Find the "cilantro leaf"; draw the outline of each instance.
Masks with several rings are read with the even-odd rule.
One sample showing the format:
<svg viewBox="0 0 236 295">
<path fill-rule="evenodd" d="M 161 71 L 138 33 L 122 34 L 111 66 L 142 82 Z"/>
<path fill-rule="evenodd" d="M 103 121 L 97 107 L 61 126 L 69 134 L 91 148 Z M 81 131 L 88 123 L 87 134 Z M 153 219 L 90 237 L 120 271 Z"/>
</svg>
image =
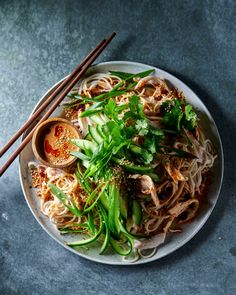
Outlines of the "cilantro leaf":
<svg viewBox="0 0 236 295">
<path fill-rule="evenodd" d="M 114 121 L 110 121 L 106 123 L 107 128 L 112 139 L 115 143 L 116 144 L 118 145 L 124 141 L 124 138 L 122 136 L 120 130 L 121 132 L 120 126 Z"/>
<path fill-rule="evenodd" d="M 169 100 L 165 102 L 161 105 L 161 109 L 160 109 L 163 114 L 163 122 L 166 127 L 179 132 L 182 126 L 190 130 L 194 128 L 196 123 L 197 116 L 195 112 L 192 110 L 192 106 L 188 104 L 186 105 L 181 101 L 177 99 L 173 99 L 175 100 Z"/>
<path fill-rule="evenodd" d="M 148 124 L 146 120 L 142 119 L 143 120 L 137 120 L 136 123 L 135 127 L 138 132 L 138 135 L 143 136 L 147 135 L 149 131 L 148 128 Z"/>
<path fill-rule="evenodd" d="M 134 137 L 136 133 L 136 129 L 132 126 L 125 126 L 121 131 L 121 133 L 127 140 L 130 139 Z"/>
<path fill-rule="evenodd" d="M 137 119 L 138 117 L 145 118 L 145 115 L 143 111 L 143 105 L 140 100 L 140 97 L 135 95 L 132 95 L 129 100 L 129 107 L 131 112 L 132 112 L 136 115 Z"/>
<path fill-rule="evenodd" d="M 144 142 L 143 146 L 153 154 L 156 153 L 157 149 L 156 148 L 156 143 L 155 136 L 153 135 L 148 135 L 150 136 L 146 136 Z"/>
<path fill-rule="evenodd" d="M 185 107 L 185 110 L 183 120 L 183 125 L 184 125 L 186 129 L 192 130 L 195 127 L 197 118 L 197 114 L 192 110 L 192 106 L 189 104 L 188 103 Z"/>
<path fill-rule="evenodd" d="M 162 129 L 155 127 L 154 127 L 150 125 L 149 128 L 150 132 L 155 135 L 161 140 L 164 138 L 164 133 Z"/>
<path fill-rule="evenodd" d="M 163 122 L 166 127 L 179 131 L 181 126 L 180 123 L 183 116 L 182 108 L 181 107 L 181 103 L 179 100 L 175 99 L 176 100 L 170 101 L 170 100 L 163 103 L 161 107 L 161 111 L 164 113 L 163 118 Z"/>
</svg>

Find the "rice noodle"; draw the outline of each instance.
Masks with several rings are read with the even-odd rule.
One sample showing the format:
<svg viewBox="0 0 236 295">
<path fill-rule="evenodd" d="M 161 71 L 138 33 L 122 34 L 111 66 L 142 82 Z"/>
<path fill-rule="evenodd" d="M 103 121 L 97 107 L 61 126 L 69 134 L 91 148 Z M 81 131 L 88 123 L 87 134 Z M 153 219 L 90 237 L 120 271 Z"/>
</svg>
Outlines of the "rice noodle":
<svg viewBox="0 0 236 295">
<path fill-rule="evenodd" d="M 170 156 L 166 156 L 161 159 L 157 159 L 155 167 L 162 169 L 162 175 L 160 183 L 154 183 L 152 179 L 149 175 L 130 174 L 127 179 L 134 182 L 134 187 L 138 187 L 140 190 L 135 192 L 137 198 L 141 198 L 141 204 L 144 217 L 144 222 L 139 226 L 132 227 L 132 233 L 142 233 L 150 237 L 149 239 L 139 240 L 135 241 L 135 249 L 132 257 L 128 258 L 131 261 L 137 261 L 137 253 L 143 257 L 149 257 L 155 253 L 157 247 L 164 243 L 168 232 L 176 232 L 182 230 L 176 226 L 174 226 L 193 219 L 196 215 L 199 208 L 199 202 L 197 197 L 203 193 L 205 175 L 212 167 L 216 157 L 210 140 L 206 139 L 198 123 L 194 133 L 182 129 L 179 139 L 175 143 L 173 147 L 192 154 L 195 158 L 181 158 Z M 55 169 L 34 163 L 29 163 L 32 173 L 35 187 L 38 188 L 38 192 L 41 202 L 41 211 L 58 227 L 65 227 L 76 222 L 81 222 L 80 218 L 74 216 L 50 191 L 47 186 L 47 182 L 55 183 L 65 194 L 79 206 L 83 205 L 86 200 L 86 195 L 79 185 L 74 174 L 65 170 Z M 137 84 L 134 88 L 127 91 L 127 93 L 114 97 L 115 102 L 120 105 L 128 102 L 131 95 L 136 94 L 140 97 L 144 107 L 144 111 L 152 126 L 157 127 L 161 126 L 160 106 L 163 102 L 177 98 L 184 99 L 182 93 L 175 89 L 171 89 L 164 80 L 153 76 L 149 76 L 141 79 L 136 79 Z M 80 95 L 91 97 L 110 91 L 121 79 L 110 74 L 100 73 L 85 78 L 78 87 L 74 90 Z M 88 133 L 88 126 L 94 124 L 88 117 L 80 118 L 81 110 L 78 109 L 76 118 L 71 118 L 72 123 L 78 126 L 83 137 Z M 144 249 L 152 249 L 154 250 L 145 256 Z M 191 144 L 186 140 L 186 136 L 190 140 Z"/>
<path fill-rule="evenodd" d="M 43 214 L 49 217 L 50 221 L 55 224 L 58 228 L 67 226 L 76 222 L 79 223 L 81 219 L 73 215 L 60 201 L 57 197 L 53 195 L 47 185 L 48 182 L 54 184 L 70 197 L 69 198 L 75 202 L 78 207 L 85 202 L 86 198 L 83 194 L 83 192 L 79 186 L 79 185 L 74 174 L 68 173 L 63 170 L 47 167 L 43 165 L 39 165 L 31 162 L 28 165 L 31 170 L 31 172 L 33 179 L 33 186 L 38 188 L 38 195 L 40 198 L 41 203 L 40 207 Z M 70 204 L 67 200 L 67 204 L 70 205 Z"/>
</svg>

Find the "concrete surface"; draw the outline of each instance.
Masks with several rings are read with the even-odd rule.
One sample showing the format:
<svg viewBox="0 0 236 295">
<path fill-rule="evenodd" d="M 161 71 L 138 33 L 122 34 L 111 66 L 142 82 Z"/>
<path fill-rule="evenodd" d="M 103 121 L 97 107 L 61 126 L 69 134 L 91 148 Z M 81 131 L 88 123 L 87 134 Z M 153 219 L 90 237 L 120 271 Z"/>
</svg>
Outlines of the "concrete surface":
<svg viewBox="0 0 236 295">
<path fill-rule="evenodd" d="M 0 181 L 0 294 L 20 294 L 24 295 L 53 294 L 213 294 L 236 294 L 236 199 L 235 195 L 236 181 L 235 173 L 236 127 L 236 62 L 235 58 L 236 46 L 235 31 L 236 1 L 125 1 L 1 1 L 0 0 L 0 147 L 4 144 L 26 119 L 37 101 L 48 88 L 72 70 L 78 62 L 100 39 L 114 30 L 119 34 L 98 61 L 121 60 L 129 60 L 147 63 L 164 69 L 174 74 L 190 86 L 203 99 L 216 121 L 223 141 L 225 156 L 225 177 L 219 201 L 208 222 L 192 241 L 173 254 L 152 264 L 134 267 L 114 267 L 101 265 L 84 260 L 65 250 L 47 235 L 34 219 L 24 200 L 18 177 L 18 161 L 14 163 Z"/>
</svg>

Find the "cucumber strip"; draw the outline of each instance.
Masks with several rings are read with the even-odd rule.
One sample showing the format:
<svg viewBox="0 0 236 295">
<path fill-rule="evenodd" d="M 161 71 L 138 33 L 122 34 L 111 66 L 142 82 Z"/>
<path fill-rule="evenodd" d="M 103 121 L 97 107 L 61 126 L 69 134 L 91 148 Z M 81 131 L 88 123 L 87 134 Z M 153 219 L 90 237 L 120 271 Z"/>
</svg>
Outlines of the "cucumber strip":
<svg viewBox="0 0 236 295">
<path fill-rule="evenodd" d="M 97 130 L 100 136 L 104 139 L 108 138 L 107 137 L 103 130 L 103 125 L 97 125 L 96 128 L 97 126 Z"/>
<path fill-rule="evenodd" d="M 90 207 L 86 208 L 83 212 L 84 213 L 88 213 L 89 211 L 93 209 L 97 202 L 100 198 L 101 196 L 104 192 L 107 187 L 108 183 L 109 182 L 107 182 L 102 189 L 95 200 L 94 201 Z"/>
<path fill-rule="evenodd" d="M 94 235 L 96 231 L 96 228 L 94 222 L 94 217 L 93 210 L 92 210 L 88 212 L 88 225 L 89 229 L 92 233 Z"/>
<path fill-rule="evenodd" d="M 94 236 L 91 237 L 87 239 L 73 242 L 71 242 L 68 243 L 66 244 L 72 247 L 81 246 L 87 245 L 97 240 L 100 235 L 102 232 L 104 228 L 103 218 L 102 215 L 99 210 L 98 210 L 100 222 L 99 229 Z"/>
<path fill-rule="evenodd" d="M 119 234 L 120 232 L 120 220 L 119 222 L 120 213 L 119 194 L 116 185 L 116 183 L 113 184 L 111 191 L 111 195 L 110 206 L 108 211 L 108 215 L 109 227 L 112 233 L 113 232 L 115 234 Z"/>
<path fill-rule="evenodd" d="M 142 210 L 141 206 L 139 202 L 135 200 L 133 200 L 132 209 L 132 218 L 133 222 L 137 225 L 140 225 L 142 220 L 143 214 L 142 215 Z"/>
<path fill-rule="evenodd" d="M 103 221 L 105 225 L 106 235 L 99 253 L 101 255 L 105 252 L 109 245 L 110 241 L 110 231 L 109 226 L 108 219 L 106 211 L 103 207 L 104 206 L 100 205 L 100 208 L 103 219 Z"/>
<path fill-rule="evenodd" d="M 69 153 L 77 158 L 78 158 L 82 160 L 89 160 L 90 158 L 84 154 L 78 151 L 72 151 Z"/>
<path fill-rule="evenodd" d="M 105 115 L 102 119 L 100 115 L 96 114 L 93 115 L 89 118 L 94 122 L 99 125 L 103 125 L 109 121 L 108 117 L 106 120 L 105 117 L 106 119 Z"/>
<path fill-rule="evenodd" d="M 100 199 L 100 203 L 101 202 L 106 211 L 108 211 L 110 202 L 109 201 L 109 197 L 107 193 L 105 192 L 101 195 Z"/>
<path fill-rule="evenodd" d="M 126 220 L 128 216 L 128 198 L 127 194 L 123 194 L 121 195 L 120 193 L 119 197 L 120 205 L 120 211 L 121 217 L 122 217 Z"/>
<path fill-rule="evenodd" d="M 103 138 L 102 137 L 98 131 L 96 127 L 89 125 L 88 129 L 90 134 L 93 140 L 94 138 L 95 142 L 99 144 L 103 142 Z"/>
<path fill-rule="evenodd" d="M 87 198 L 84 208 L 86 208 L 89 202 L 93 199 L 97 192 L 103 185 L 103 183 L 100 183 Z"/>
<path fill-rule="evenodd" d="M 132 252 L 133 246 L 132 248 L 132 243 L 128 237 L 127 239 L 127 243 L 125 244 L 124 242 L 120 243 L 120 242 L 116 240 L 111 237 L 110 240 L 110 242 L 114 251 L 118 254 L 123 256 L 127 256 Z"/>
<path fill-rule="evenodd" d="M 85 231 L 85 229 L 75 230 L 70 229 L 66 229 L 64 230 L 60 230 L 60 234 L 65 234 L 80 233 L 84 233 Z"/>
<path fill-rule="evenodd" d="M 92 153 L 94 153 L 95 152 L 97 148 L 97 144 L 88 140 L 84 139 L 71 139 L 71 143 L 82 149 L 82 150 L 89 151 Z"/>
<path fill-rule="evenodd" d="M 97 240 L 101 233 L 102 233 L 104 226 L 103 222 L 101 222 L 100 227 L 97 233 L 93 236 L 85 240 L 82 240 L 74 242 L 67 243 L 67 245 L 72 246 L 70 247 L 82 246 L 87 245 Z"/>
</svg>

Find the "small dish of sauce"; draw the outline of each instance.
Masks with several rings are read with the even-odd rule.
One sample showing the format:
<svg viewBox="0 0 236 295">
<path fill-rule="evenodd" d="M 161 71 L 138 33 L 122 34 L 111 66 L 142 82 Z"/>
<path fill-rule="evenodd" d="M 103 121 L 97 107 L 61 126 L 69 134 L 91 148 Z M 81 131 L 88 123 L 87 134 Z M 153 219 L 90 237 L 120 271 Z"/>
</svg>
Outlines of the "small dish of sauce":
<svg viewBox="0 0 236 295">
<path fill-rule="evenodd" d="M 70 142 L 71 139 L 80 138 L 79 132 L 75 126 L 71 124 L 68 120 L 61 118 L 50 118 L 39 125 L 36 129 L 33 136 L 32 143 L 32 148 L 35 156 L 39 161 L 48 166 L 55 168 L 61 168 L 66 167 L 72 164 L 76 159 L 76 158 L 69 153 L 72 151 L 76 151 L 79 149 Z"/>
</svg>

